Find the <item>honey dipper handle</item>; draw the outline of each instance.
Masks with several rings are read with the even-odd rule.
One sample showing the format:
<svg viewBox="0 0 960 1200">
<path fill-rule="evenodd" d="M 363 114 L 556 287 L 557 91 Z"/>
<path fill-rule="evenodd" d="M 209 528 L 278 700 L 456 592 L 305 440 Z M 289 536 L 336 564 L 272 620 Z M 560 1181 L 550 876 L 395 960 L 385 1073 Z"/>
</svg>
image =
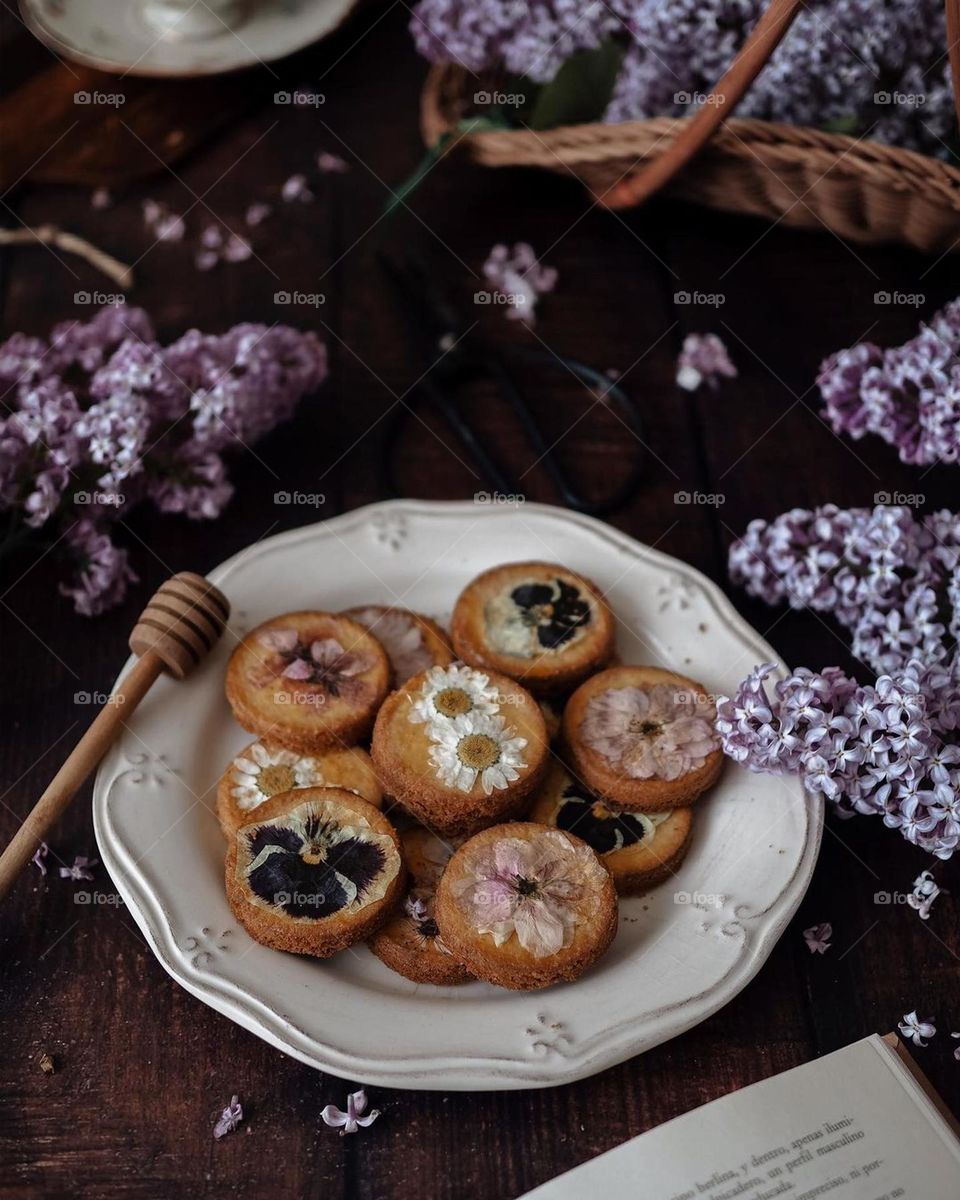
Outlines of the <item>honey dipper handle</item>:
<svg viewBox="0 0 960 1200">
<path fill-rule="evenodd" d="M 101 760 L 132 712 L 162 671 L 164 664 L 156 654 L 147 651 L 135 664 L 114 690 L 109 699 L 55 776 L 0 857 L 0 901 L 5 897 L 18 875 L 29 862 L 53 825 L 66 809 L 75 794 Z"/>
</svg>

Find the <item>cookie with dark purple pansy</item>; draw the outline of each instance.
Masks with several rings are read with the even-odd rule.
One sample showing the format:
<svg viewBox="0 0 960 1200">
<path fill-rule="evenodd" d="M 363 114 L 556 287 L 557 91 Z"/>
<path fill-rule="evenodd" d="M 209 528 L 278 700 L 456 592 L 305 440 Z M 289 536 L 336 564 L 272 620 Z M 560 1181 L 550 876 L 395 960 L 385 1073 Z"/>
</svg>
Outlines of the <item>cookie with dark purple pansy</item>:
<svg viewBox="0 0 960 1200">
<path fill-rule="evenodd" d="M 685 856 L 690 842 L 693 821 L 692 810 L 688 807 L 649 813 L 624 811 L 609 805 L 598 799 L 555 760 L 535 800 L 528 819 L 577 834 L 596 852 L 610 872 L 618 892 L 623 895 L 638 894 L 675 872 Z"/>
<path fill-rule="evenodd" d="M 614 622 L 608 606 L 595 583 L 563 567 L 543 562 L 521 562 L 494 567 L 481 574 L 463 590 L 456 604 L 451 623 L 451 636 L 455 650 L 468 665 L 495 670 L 520 682 L 536 695 L 556 695 L 566 693 L 610 660 L 614 643 Z"/>
<path fill-rule="evenodd" d="M 257 809 L 257 819 L 240 827 L 229 844 L 225 872 L 227 897 L 233 914 L 255 940 L 273 948 L 325 958 L 369 936 L 391 916 L 404 890 L 406 874 L 398 836 L 388 820 L 372 804 L 341 788 L 305 788 L 276 795 Z"/>
<path fill-rule="evenodd" d="M 403 856 L 408 872 L 408 891 L 398 912 L 368 942 L 373 953 L 390 968 L 414 982 L 445 986 L 461 984 L 471 979 L 469 973 L 451 954 L 439 934 L 434 911 L 436 888 L 455 847 L 424 828 L 416 827 L 401 834 Z"/>
<path fill-rule="evenodd" d="M 271 743 L 307 753 L 332 747 L 353 745 L 369 734 L 379 706 L 390 687 L 391 668 L 383 647 L 363 626 L 343 615 L 309 611 L 284 614 L 260 625 L 244 637 L 230 657 L 226 679 L 226 696 L 239 724 Z"/>
</svg>

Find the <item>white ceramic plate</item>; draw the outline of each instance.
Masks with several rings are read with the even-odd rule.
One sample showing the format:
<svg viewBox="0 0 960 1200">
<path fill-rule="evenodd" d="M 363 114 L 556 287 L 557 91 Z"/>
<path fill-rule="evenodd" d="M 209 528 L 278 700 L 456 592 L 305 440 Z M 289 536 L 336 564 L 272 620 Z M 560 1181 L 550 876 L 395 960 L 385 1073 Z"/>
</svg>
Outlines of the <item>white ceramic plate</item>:
<svg viewBox="0 0 960 1200">
<path fill-rule="evenodd" d="M 254 943 L 232 917 L 222 886 L 224 845 L 212 807 L 216 783 L 227 760 L 250 739 L 232 720 L 221 686 L 234 638 L 230 633 L 188 682 L 159 681 L 101 767 L 94 791 L 95 826 L 102 860 L 161 963 L 179 983 L 214 1008 L 300 1060 L 337 1075 L 390 1087 L 472 1090 L 553 1086 L 590 1075 L 656 1045 L 703 1020 L 735 996 L 757 972 L 799 904 L 814 868 L 822 826 L 822 803 L 807 799 L 796 780 L 751 774 L 729 763 L 721 782 L 698 809 L 692 848 L 675 878 L 644 897 L 623 902 L 619 932 L 608 955 L 579 981 L 536 993 L 513 993 L 478 983 L 446 989 L 414 984 L 389 970 L 361 945 L 326 963 L 273 951 Z M 282 611 L 314 607 L 335 610 L 366 602 L 403 604 L 446 619 L 462 586 L 479 571 L 504 561 L 534 558 L 565 563 L 598 581 L 619 619 L 618 650 L 626 662 L 658 662 L 690 674 L 713 692 L 729 691 L 754 664 L 776 656 L 700 573 L 592 519 L 541 505 L 514 507 L 396 501 L 369 507 L 253 545 L 210 574 L 234 605 L 231 628 L 235 635 Z"/>
</svg>

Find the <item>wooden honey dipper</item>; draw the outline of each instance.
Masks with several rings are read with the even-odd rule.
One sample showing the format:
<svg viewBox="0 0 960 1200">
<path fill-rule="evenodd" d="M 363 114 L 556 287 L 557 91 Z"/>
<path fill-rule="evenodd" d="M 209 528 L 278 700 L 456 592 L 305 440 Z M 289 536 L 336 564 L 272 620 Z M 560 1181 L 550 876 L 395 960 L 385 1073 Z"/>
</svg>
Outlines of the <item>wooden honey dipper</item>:
<svg viewBox="0 0 960 1200">
<path fill-rule="evenodd" d="M 0 858 L 0 900 L 5 896 L 22 869 L 30 861 L 50 830 L 119 734 L 123 724 L 164 670 L 180 681 L 213 649 L 223 632 L 230 610 L 228 601 L 214 585 L 198 574 L 184 571 L 169 578 L 154 595 L 130 635 L 129 646 L 139 659 L 119 682 L 106 703 L 31 811 Z"/>
</svg>

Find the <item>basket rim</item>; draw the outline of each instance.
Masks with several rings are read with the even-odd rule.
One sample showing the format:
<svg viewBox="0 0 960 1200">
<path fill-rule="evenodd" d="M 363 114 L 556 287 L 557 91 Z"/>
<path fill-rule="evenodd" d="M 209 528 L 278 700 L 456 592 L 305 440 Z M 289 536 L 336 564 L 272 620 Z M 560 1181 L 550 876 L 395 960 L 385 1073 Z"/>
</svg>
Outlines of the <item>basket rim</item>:
<svg viewBox="0 0 960 1200">
<path fill-rule="evenodd" d="M 806 126 L 749 118 L 730 117 L 702 154 L 758 160 L 767 165 L 775 161 L 783 166 L 815 156 L 823 158 L 825 170 L 860 177 L 871 177 L 895 190 L 923 191 L 960 213 L 960 168 L 914 150 Z M 667 142 L 689 118 L 661 116 L 637 121 L 610 123 L 596 122 L 554 127 L 548 130 L 514 129 L 474 131 L 462 134 L 455 144 L 468 147 L 488 165 L 573 167 L 633 156 L 640 162 L 657 142 Z M 483 78 L 454 63 L 431 64 L 421 96 L 421 131 L 426 145 L 434 145 L 441 136 L 453 132 L 465 108 L 463 84 L 469 78 Z"/>
</svg>

